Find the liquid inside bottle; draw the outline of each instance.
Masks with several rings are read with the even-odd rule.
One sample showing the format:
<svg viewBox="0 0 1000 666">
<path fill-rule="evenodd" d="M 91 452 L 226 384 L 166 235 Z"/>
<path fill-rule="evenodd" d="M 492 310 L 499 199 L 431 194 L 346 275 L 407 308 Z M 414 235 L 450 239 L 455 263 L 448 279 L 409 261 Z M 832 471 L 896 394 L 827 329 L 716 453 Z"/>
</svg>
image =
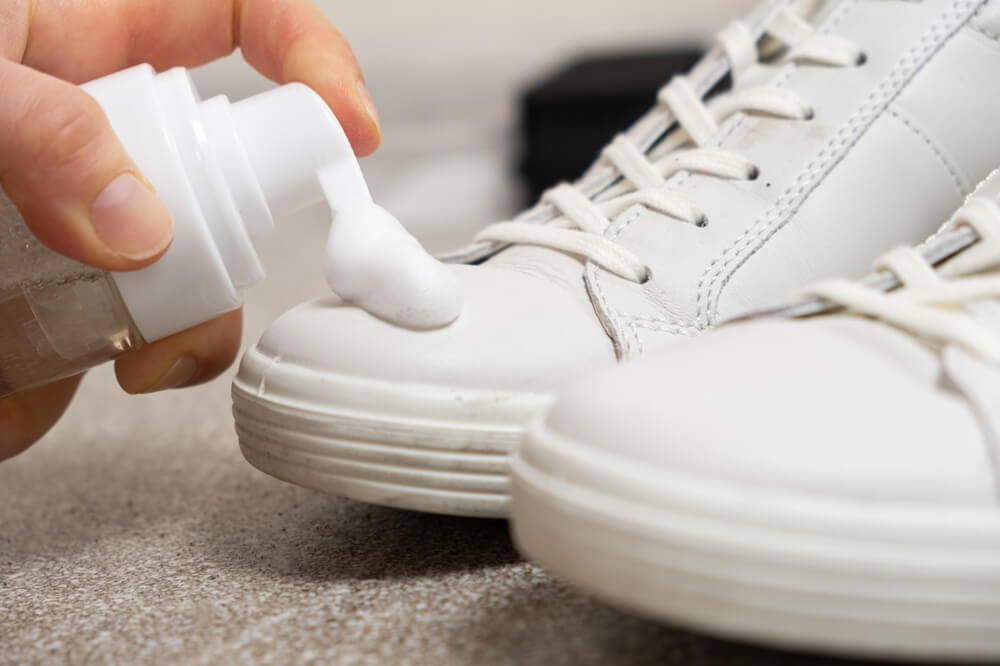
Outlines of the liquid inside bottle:
<svg viewBox="0 0 1000 666">
<path fill-rule="evenodd" d="M 53 252 L 34 238 L 13 206 L 0 191 L 0 398 L 76 374 L 144 344 L 109 274 L 73 261 Z"/>
</svg>

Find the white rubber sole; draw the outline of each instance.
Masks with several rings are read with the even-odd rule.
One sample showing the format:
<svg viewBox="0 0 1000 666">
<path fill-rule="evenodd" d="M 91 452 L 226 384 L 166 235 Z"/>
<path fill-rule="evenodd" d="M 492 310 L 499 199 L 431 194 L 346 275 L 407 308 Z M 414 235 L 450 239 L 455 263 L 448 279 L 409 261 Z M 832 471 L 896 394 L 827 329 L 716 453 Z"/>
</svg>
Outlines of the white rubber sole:
<svg viewBox="0 0 1000 666">
<path fill-rule="evenodd" d="M 509 503 L 508 484 L 509 456 L 522 439 L 526 423 L 552 400 L 549 396 L 466 390 L 377 381 L 319 372 L 270 357 L 253 347 L 246 353 L 232 388 L 233 412 L 241 449 L 246 459 L 263 472 L 295 484 L 370 503 L 426 512 L 479 517 L 506 517 Z"/>
<path fill-rule="evenodd" d="M 1000 658 L 1000 509 L 946 508 L 842 502 L 767 492 L 622 464 L 620 460 L 566 440 L 536 424 L 512 462 L 512 531 L 519 549 L 556 574 L 607 601 L 644 615 L 723 637 L 782 647 L 850 656 L 939 662 L 947 660 L 999 662 Z"/>
</svg>

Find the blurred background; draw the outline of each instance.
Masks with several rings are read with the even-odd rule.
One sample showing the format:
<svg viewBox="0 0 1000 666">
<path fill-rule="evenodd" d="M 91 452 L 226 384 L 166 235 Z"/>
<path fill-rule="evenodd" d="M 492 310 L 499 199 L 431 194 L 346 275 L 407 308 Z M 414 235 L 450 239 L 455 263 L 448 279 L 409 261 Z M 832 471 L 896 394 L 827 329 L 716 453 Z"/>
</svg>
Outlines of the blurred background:
<svg viewBox="0 0 1000 666">
<path fill-rule="evenodd" d="M 353 46 L 380 111 L 385 139 L 378 153 L 361 163 L 376 199 L 409 226 L 434 251 L 461 246 L 484 224 L 500 220 L 522 208 L 528 199 L 516 170 L 526 148 L 520 130 L 522 93 L 580 58 L 657 53 L 667 49 L 701 48 L 727 20 L 746 11 L 753 4 L 747 0 L 514 0 L 497 1 L 441 0 L 316 0 Z M 223 93 L 239 99 L 269 85 L 236 55 L 197 71 L 196 79 L 204 95 Z M 642 106 L 651 106 L 657 82 L 655 64 L 636 85 L 653 86 Z M 563 179 L 573 179 L 580 173 L 561 173 Z"/>
</svg>

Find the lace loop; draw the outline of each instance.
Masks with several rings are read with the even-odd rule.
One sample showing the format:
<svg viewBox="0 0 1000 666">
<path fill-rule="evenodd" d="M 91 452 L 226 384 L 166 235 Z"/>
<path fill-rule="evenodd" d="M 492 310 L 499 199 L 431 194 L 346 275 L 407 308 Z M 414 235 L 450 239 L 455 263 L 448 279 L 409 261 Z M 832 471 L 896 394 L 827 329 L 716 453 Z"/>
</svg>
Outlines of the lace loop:
<svg viewBox="0 0 1000 666">
<path fill-rule="evenodd" d="M 995 270 L 1000 263 L 1000 204 L 982 197 L 973 199 L 960 210 L 952 224 L 970 224 L 976 231 L 980 239 L 935 269 L 916 248 L 899 248 L 888 253 L 877 262 L 878 269 L 893 272 L 899 283 L 899 288 L 888 292 L 846 280 L 830 280 L 810 287 L 806 292 L 840 306 L 852 313 L 876 318 L 938 344 L 956 344 L 991 361 L 1000 363 L 1000 333 L 975 316 L 975 304 L 992 299 L 1000 299 L 1000 274 L 977 275 L 972 271 Z M 964 255 L 974 258 L 969 262 Z"/>
<path fill-rule="evenodd" d="M 767 34 L 774 39 L 782 43 L 785 47 L 793 50 L 800 47 L 808 40 L 813 39 L 815 34 L 814 28 L 806 20 L 796 15 L 788 6 L 776 11 L 766 29 Z"/>
<path fill-rule="evenodd" d="M 811 114 L 811 107 L 805 104 L 798 95 L 791 91 L 778 88 L 751 88 L 739 92 L 721 95 L 714 99 L 710 105 L 713 115 L 720 118 L 728 117 L 738 112 L 753 113 L 791 119 L 805 119 Z"/>
<path fill-rule="evenodd" d="M 614 165 L 622 175 L 638 189 L 656 189 L 665 186 L 666 182 L 663 176 L 636 146 L 626 136 L 618 135 L 602 153 L 605 158 Z"/>
<path fill-rule="evenodd" d="M 894 273 L 907 288 L 928 287 L 938 281 L 935 271 L 918 253 L 909 248 L 901 247 L 895 249 L 884 255 L 875 265 L 876 270 L 885 270 Z"/>
<path fill-rule="evenodd" d="M 914 303 L 912 298 L 895 298 L 890 295 L 847 280 L 834 280 L 816 285 L 809 292 L 839 304 L 854 313 L 871 316 L 940 343 L 954 343 L 995 362 L 1000 362 L 1000 338 L 995 331 L 965 311 L 952 311 L 919 303 Z"/>
<path fill-rule="evenodd" d="M 718 34 L 717 42 L 723 49 L 731 66 L 731 74 L 734 81 L 738 81 L 745 72 L 757 63 L 758 55 L 757 45 L 745 23 L 741 21 L 733 21 Z"/>
<path fill-rule="evenodd" d="M 685 171 L 731 179 L 748 179 L 752 177 L 755 171 L 753 163 L 744 157 L 727 151 L 708 149 L 698 149 L 700 150 L 680 151 L 672 153 L 657 163 L 665 167 L 663 174 L 664 180 L 680 172 Z"/>
<path fill-rule="evenodd" d="M 724 121 L 740 113 L 794 120 L 810 119 L 813 110 L 795 92 L 775 86 L 740 88 L 734 84 L 761 60 L 761 45 L 755 41 L 744 23 L 735 21 L 718 33 L 717 41 L 729 61 L 735 91 L 717 95 L 706 102 L 684 75 L 673 78 L 657 95 L 657 100 L 675 120 L 674 128 L 646 155 L 630 139 L 619 135 L 602 153 L 602 159 L 622 177 L 603 191 L 589 196 L 570 184 L 557 186 L 542 198 L 556 209 L 558 215 L 544 224 L 513 221 L 489 225 L 476 237 L 476 241 L 543 246 L 581 256 L 624 278 L 642 282 L 649 272 L 635 254 L 621 247 L 607 232 L 612 218 L 632 206 L 641 205 L 677 221 L 704 226 L 708 220 L 696 203 L 669 188 L 668 179 L 683 171 L 728 180 L 756 178 L 758 170 L 752 162 L 738 153 L 706 147 Z M 833 66 L 851 66 L 862 52 L 843 38 L 817 33 L 814 27 L 788 7 L 775 11 L 764 31 L 771 44 L 778 43 L 777 59 L 794 63 L 800 61 Z"/>
<path fill-rule="evenodd" d="M 697 146 L 703 146 L 718 130 L 718 125 L 714 116 L 706 107 L 685 77 L 677 76 L 658 93 L 658 101 L 665 106 L 672 110 L 680 128 L 684 130 Z"/>
<path fill-rule="evenodd" d="M 644 282 L 647 274 L 645 266 L 629 251 L 615 243 L 595 244 L 590 242 L 591 238 L 571 229 L 560 228 L 550 225 L 545 226 L 515 221 L 499 223 L 493 226 L 486 239 L 502 239 L 506 242 L 528 245 L 537 245 L 561 250 L 570 254 L 578 255 L 607 267 L 612 272 L 626 279 L 639 283 Z"/>
<path fill-rule="evenodd" d="M 619 213 L 634 205 L 641 205 L 669 217 L 692 224 L 703 226 L 706 217 L 704 213 L 698 209 L 696 205 L 688 199 L 667 191 L 644 190 L 631 193 L 621 198 L 621 207 L 614 213 Z"/>
<path fill-rule="evenodd" d="M 564 183 L 557 186 L 544 194 L 542 200 L 554 205 L 565 213 L 567 217 L 571 217 L 583 231 L 598 235 L 603 234 L 610 223 L 605 213 L 591 200 L 570 185 Z"/>
<path fill-rule="evenodd" d="M 844 67 L 856 64 L 862 52 L 847 40 L 836 36 L 817 34 L 812 26 L 805 20 L 797 16 L 787 7 L 776 13 L 774 20 L 768 27 L 768 34 L 785 44 L 789 49 L 788 59 Z"/>
</svg>

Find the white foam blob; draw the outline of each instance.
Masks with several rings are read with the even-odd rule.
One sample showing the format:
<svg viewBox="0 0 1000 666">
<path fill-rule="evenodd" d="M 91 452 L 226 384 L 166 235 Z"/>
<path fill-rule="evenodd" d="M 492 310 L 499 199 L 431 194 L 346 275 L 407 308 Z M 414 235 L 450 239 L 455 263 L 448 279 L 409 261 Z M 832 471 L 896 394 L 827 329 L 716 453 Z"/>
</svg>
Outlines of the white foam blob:
<svg viewBox="0 0 1000 666">
<path fill-rule="evenodd" d="M 454 272 L 430 255 L 392 214 L 370 201 L 359 201 L 350 208 L 338 210 L 332 221 L 324 257 L 324 271 L 329 286 L 340 297 L 377 316 L 400 326 L 416 329 L 428 329 L 446 326 L 459 316 L 462 304 L 458 282 Z"/>
</svg>

